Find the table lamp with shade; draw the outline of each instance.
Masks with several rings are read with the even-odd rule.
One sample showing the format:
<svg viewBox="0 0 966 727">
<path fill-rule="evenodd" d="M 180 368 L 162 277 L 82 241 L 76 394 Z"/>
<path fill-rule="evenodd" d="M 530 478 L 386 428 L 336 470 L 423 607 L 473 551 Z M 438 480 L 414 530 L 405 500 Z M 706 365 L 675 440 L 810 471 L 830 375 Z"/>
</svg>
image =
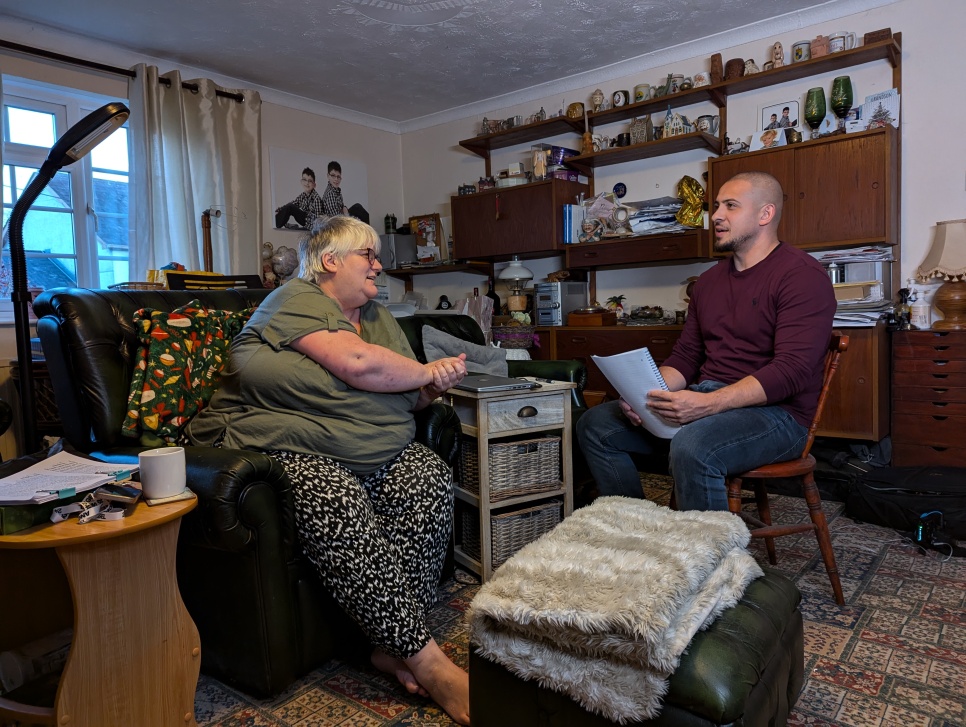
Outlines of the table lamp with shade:
<svg viewBox="0 0 966 727">
<path fill-rule="evenodd" d="M 937 290 L 933 298 L 933 306 L 943 314 L 944 318 L 932 323 L 932 328 L 938 330 L 966 330 L 966 219 L 936 222 L 936 234 L 931 248 L 915 274 L 922 283 L 931 278 L 942 278 L 946 281 Z"/>
<path fill-rule="evenodd" d="M 23 236 L 24 221 L 28 210 L 60 169 L 81 159 L 125 122 L 130 114 L 129 109 L 122 103 L 112 102 L 89 114 L 66 131 L 50 150 L 46 160 L 16 202 L 9 220 L 8 231 L 12 278 L 11 300 L 13 304 L 18 362 L 20 370 L 20 389 L 23 444 L 26 452 L 33 452 L 37 445 L 32 354 L 30 342 L 30 325 L 27 306 L 33 301 L 28 289 L 27 270 Z"/>
<path fill-rule="evenodd" d="M 531 270 L 522 265 L 518 255 L 513 255 L 508 265 L 497 276 L 500 281 L 507 286 L 510 293 L 507 300 L 507 308 L 510 313 L 527 311 L 525 288 L 534 276 Z"/>
</svg>

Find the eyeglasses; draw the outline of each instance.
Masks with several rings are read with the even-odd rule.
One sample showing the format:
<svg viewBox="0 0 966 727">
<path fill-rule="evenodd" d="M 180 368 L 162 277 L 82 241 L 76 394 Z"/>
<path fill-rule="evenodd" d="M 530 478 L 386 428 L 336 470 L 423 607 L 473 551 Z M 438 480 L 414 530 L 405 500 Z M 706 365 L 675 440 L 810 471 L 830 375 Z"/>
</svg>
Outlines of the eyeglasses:
<svg viewBox="0 0 966 727">
<path fill-rule="evenodd" d="M 373 248 L 366 248 L 362 249 L 356 250 L 357 253 L 367 258 L 370 265 L 377 261 L 381 262 L 381 257 L 377 254 Z"/>
</svg>

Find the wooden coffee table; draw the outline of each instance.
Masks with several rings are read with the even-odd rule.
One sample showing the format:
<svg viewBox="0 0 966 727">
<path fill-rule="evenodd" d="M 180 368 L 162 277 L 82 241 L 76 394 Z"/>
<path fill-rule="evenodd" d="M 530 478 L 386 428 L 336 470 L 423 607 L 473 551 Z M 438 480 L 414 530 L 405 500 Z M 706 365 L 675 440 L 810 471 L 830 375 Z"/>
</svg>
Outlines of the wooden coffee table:
<svg viewBox="0 0 966 727">
<path fill-rule="evenodd" d="M 80 525 L 75 518 L 56 524 L 49 523 L 0 538 L 0 576 L 6 593 L 0 601 L 0 651 L 13 648 L 72 623 L 74 635 L 67 663 L 61 678 L 53 708 L 29 706 L 0 698 L 0 717 L 16 718 L 25 722 L 83 727 L 149 727 L 178 724 L 195 725 L 194 700 L 200 668 L 200 636 L 181 599 L 176 579 L 175 554 L 181 517 L 198 505 L 197 498 L 153 507 L 138 502 L 129 516 L 115 521 L 97 521 Z M 73 619 L 68 619 L 73 600 Z"/>
</svg>

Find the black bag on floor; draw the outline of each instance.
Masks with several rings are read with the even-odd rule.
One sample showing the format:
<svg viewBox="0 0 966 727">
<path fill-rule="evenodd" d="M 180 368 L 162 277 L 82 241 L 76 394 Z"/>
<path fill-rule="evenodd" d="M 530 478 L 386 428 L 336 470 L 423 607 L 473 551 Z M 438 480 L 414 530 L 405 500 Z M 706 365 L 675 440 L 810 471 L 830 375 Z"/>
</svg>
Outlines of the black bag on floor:
<svg viewBox="0 0 966 727">
<path fill-rule="evenodd" d="M 953 539 L 966 541 L 966 468 L 936 467 L 887 467 L 874 469 L 858 477 L 846 502 L 845 514 L 857 520 L 890 527 L 900 531 L 915 531 L 924 515 L 941 512 L 941 520 L 933 516 L 937 528 Z"/>
</svg>

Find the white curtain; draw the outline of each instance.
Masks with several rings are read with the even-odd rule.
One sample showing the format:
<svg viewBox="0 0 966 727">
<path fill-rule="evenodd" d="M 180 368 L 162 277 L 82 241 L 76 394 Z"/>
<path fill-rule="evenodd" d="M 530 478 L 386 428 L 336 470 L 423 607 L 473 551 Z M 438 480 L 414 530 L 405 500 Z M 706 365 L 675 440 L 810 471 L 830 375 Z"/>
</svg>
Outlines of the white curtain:
<svg viewBox="0 0 966 727">
<path fill-rule="evenodd" d="M 180 73 L 174 70 L 160 77 L 170 79 L 170 85 L 160 84 L 158 68 L 138 63 L 129 91 L 134 190 L 130 213 L 135 226 L 130 251 L 131 280 L 145 280 L 146 271 L 177 261 L 190 270 L 203 269 L 201 215 L 204 210 L 222 211 L 220 217 L 212 216 L 213 271 L 227 274 L 260 273 L 261 201 L 261 147 L 260 98 L 257 92 L 222 89 L 208 79 L 193 79 L 187 82 L 198 86 L 197 92 L 182 88 Z M 243 95 L 244 102 L 216 95 L 217 89 Z"/>
</svg>

